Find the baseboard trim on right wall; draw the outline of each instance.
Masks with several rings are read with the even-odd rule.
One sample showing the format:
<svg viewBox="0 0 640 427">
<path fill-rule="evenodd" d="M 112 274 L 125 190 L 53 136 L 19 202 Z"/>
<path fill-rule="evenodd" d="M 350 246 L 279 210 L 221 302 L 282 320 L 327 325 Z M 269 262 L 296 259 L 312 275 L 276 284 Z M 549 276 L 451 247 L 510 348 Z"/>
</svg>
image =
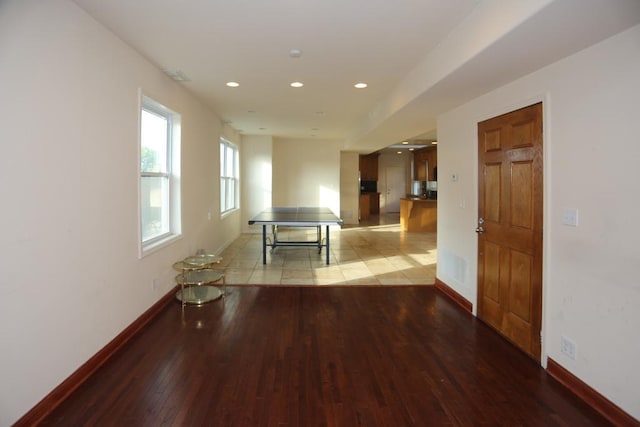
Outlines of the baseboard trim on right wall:
<svg viewBox="0 0 640 427">
<path fill-rule="evenodd" d="M 435 287 L 444 294 L 461 307 L 466 311 L 472 314 L 473 307 L 472 303 L 465 298 L 460 294 L 453 289 L 442 281 L 436 277 L 435 280 Z"/>
<path fill-rule="evenodd" d="M 548 357 L 547 362 L 547 371 L 551 376 L 562 384 L 580 399 L 600 413 L 615 426 L 619 426 L 640 427 L 640 422 L 602 395 L 581 380 L 552 359 Z"/>
</svg>

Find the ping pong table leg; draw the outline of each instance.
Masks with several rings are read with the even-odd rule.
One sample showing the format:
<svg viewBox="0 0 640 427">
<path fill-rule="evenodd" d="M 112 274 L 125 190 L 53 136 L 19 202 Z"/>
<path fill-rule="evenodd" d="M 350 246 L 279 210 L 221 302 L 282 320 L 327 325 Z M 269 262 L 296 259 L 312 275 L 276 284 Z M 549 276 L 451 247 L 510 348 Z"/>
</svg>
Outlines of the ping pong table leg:
<svg viewBox="0 0 640 427">
<path fill-rule="evenodd" d="M 329 265 L 330 263 L 330 259 L 329 232 L 329 225 L 327 225 L 326 228 L 326 265 Z"/>
<path fill-rule="evenodd" d="M 263 264 L 266 264 L 266 250 L 267 244 L 266 229 L 267 225 L 265 224 L 263 224 L 263 248 Z"/>
<path fill-rule="evenodd" d="M 322 231 L 322 227 L 323 226 L 319 225 L 315 228 L 317 228 L 317 234 L 316 241 L 318 249 L 318 254 L 320 254 L 322 249 L 322 236 L 321 238 Z"/>
</svg>

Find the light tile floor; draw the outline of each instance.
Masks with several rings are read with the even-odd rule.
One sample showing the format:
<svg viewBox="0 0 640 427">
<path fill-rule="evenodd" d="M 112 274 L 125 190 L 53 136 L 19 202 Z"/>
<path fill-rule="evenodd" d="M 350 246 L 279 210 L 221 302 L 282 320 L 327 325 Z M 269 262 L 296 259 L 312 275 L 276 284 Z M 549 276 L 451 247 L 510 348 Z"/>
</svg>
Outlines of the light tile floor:
<svg viewBox="0 0 640 427">
<path fill-rule="evenodd" d="M 261 233 L 240 235 L 222 254 L 223 259 L 219 267 L 224 269 L 227 284 L 236 285 L 268 284 L 273 285 L 387 285 L 434 284 L 436 268 L 436 233 L 410 233 L 401 231 L 398 214 L 373 216 L 370 222 L 356 226 L 332 227 L 330 233 L 330 265 L 326 265 L 325 247 L 320 254 L 317 249 L 302 247 L 279 247 L 273 252 L 268 248 L 266 265 L 262 265 L 262 237 Z M 314 240 L 316 232 L 314 228 L 280 228 L 279 240 Z"/>
</svg>

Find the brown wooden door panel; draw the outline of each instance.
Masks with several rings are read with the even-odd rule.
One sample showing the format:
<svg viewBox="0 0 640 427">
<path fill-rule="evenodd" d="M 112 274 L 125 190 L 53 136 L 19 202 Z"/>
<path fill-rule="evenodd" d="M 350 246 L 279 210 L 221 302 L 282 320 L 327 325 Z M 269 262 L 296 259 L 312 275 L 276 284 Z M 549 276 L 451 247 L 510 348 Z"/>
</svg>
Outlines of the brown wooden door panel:
<svg viewBox="0 0 640 427">
<path fill-rule="evenodd" d="M 531 322 L 531 281 L 532 257 L 524 253 L 512 250 L 510 254 L 510 280 L 508 304 L 508 311 L 519 317 L 526 322 Z"/>
<path fill-rule="evenodd" d="M 485 222 L 500 223 L 501 217 L 500 207 L 502 206 L 501 197 L 502 194 L 500 185 L 499 185 L 502 180 L 502 163 L 490 163 L 485 165 L 485 184 L 484 192 L 485 196 L 484 205 L 486 206 L 484 214 L 484 218 Z"/>
<path fill-rule="evenodd" d="M 533 190 L 532 186 L 533 174 L 532 161 L 524 162 L 513 162 L 511 168 L 510 192 L 511 196 L 510 203 L 510 225 L 529 229 L 533 228 L 534 205 L 532 200 Z"/>
<path fill-rule="evenodd" d="M 485 289 L 484 296 L 500 304 L 500 295 L 498 283 L 499 279 L 500 253 L 500 246 L 487 242 L 484 248 L 484 265 Z"/>
<path fill-rule="evenodd" d="M 540 348 L 542 272 L 542 104 L 538 104 L 478 123 L 479 175 L 479 218 L 483 218 L 484 232 L 478 235 L 478 316 L 496 329 L 534 358 L 540 359 Z"/>
</svg>

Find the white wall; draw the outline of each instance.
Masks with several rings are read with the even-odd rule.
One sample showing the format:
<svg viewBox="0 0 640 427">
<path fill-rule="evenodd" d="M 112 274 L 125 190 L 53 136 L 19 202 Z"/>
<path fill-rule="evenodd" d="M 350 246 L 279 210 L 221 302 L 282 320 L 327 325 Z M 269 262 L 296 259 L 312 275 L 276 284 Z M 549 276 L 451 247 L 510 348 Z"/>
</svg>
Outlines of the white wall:
<svg viewBox="0 0 640 427">
<path fill-rule="evenodd" d="M 273 139 L 271 136 L 242 136 L 243 148 L 241 154 L 241 189 L 242 227 L 243 232 L 258 232 L 258 227 L 249 227 L 248 223 L 249 219 L 268 207 L 272 207 L 272 198 L 273 194 L 272 181 Z"/>
<path fill-rule="evenodd" d="M 341 160 L 341 142 L 335 141 L 277 138 L 269 136 L 242 136 L 243 146 L 241 155 L 242 183 L 242 224 L 243 232 L 256 233 L 262 230 L 257 226 L 248 226 L 247 221 L 265 208 L 273 206 L 327 206 L 340 216 L 341 190 L 341 179 L 345 178 Z M 357 154 L 352 185 L 357 192 Z M 357 204 L 355 218 L 357 223 Z"/>
<path fill-rule="evenodd" d="M 70 0 L 7 0 L 0 2 L 0 111 L 3 153 L 0 157 L 0 223 L 4 229 L 0 247 L 1 276 L 0 283 L 0 425 L 11 425 L 173 287 L 172 263 L 202 247 L 218 251 L 240 232 L 239 214 L 219 219 L 219 138 L 223 130 L 219 118 L 114 35 L 91 19 Z M 182 115 L 182 199 L 183 239 L 142 259 L 138 258 L 138 223 L 137 166 L 139 89 Z M 224 133 L 233 140 L 238 138 L 229 128 Z"/>
<path fill-rule="evenodd" d="M 640 383 L 640 342 L 637 338 L 640 321 L 640 289 L 638 277 L 640 231 L 637 222 L 640 217 L 640 122 L 638 118 L 640 89 L 640 25 L 481 97 L 441 116 L 438 121 L 439 188 L 438 199 L 438 277 L 476 305 L 477 241 L 474 231 L 477 219 L 477 122 L 543 100 L 544 116 L 544 274 L 543 352 L 636 418 L 640 418 L 640 400 L 637 388 Z M 560 353 L 560 336 L 568 337 L 577 344 L 577 357 L 575 361 Z M 562 210 L 576 207 L 579 211 L 579 227 L 562 226 Z M 450 178 L 454 172 L 460 177 L 455 183 Z"/>
<path fill-rule="evenodd" d="M 273 206 L 322 206 L 330 208 L 335 214 L 340 215 L 340 151 L 342 147 L 341 142 L 326 140 L 304 140 L 276 138 L 273 144 Z"/>
</svg>

